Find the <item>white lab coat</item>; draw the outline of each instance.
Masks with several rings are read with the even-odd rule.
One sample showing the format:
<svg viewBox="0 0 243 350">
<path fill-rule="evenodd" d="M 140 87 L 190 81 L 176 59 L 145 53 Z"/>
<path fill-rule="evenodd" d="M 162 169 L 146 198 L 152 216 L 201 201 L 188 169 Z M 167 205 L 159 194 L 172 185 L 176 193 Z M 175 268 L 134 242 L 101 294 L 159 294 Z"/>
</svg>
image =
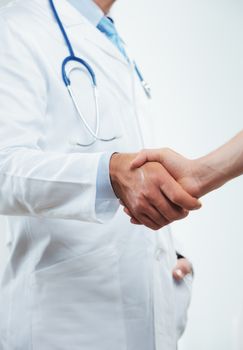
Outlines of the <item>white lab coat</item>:
<svg viewBox="0 0 243 350">
<path fill-rule="evenodd" d="M 175 350 L 178 338 L 185 326 L 191 286 L 190 276 L 177 285 L 173 280 L 171 271 L 176 262 L 175 252 L 168 228 L 156 233 L 144 227 L 131 225 L 116 199 L 106 198 L 96 199 L 96 180 L 99 161 L 102 153 L 113 151 L 129 152 L 141 149 L 143 144 L 139 130 L 141 129 L 146 145 L 149 125 L 148 117 L 145 113 L 147 100 L 133 70 L 113 44 L 64 0 L 56 1 L 57 8 L 73 44 L 76 54 L 88 61 L 96 73 L 100 97 L 101 121 L 101 137 L 111 137 L 115 134 L 122 137 L 111 142 L 98 142 L 88 148 L 76 147 L 74 141 L 88 141 L 89 137 L 83 127 L 61 78 L 61 63 L 67 55 L 67 49 L 56 23 L 53 18 L 47 0 L 20 0 L 0 13 L 0 213 L 8 217 L 9 228 L 7 242 L 9 250 L 9 258 L 2 275 L 0 290 L 0 350 Z M 79 74 L 74 73 L 73 85 L 78 87 L 80 105 L 89 122 L 94 124 L 94 106 L 86 73 Z"/>
</svg>

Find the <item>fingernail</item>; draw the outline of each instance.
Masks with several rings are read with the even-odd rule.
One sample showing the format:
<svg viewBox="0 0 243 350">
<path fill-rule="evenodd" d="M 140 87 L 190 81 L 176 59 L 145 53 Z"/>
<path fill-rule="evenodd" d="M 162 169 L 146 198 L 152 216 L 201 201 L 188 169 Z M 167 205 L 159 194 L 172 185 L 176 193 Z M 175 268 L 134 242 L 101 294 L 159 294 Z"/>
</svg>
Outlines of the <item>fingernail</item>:
<svg viewBox="0 0 243 350">
<path fill-rule="evenodd" d="M 198 206 L 199 208 L 202 207 L 202 202 L 200 200 Z"/>
<path fill-rule="evenodd" d="M 183 278 L 183 272 L 179 269 L 178 269 L 174 272 L 176 273 L 178 277 Z"/>
<path fill-rule="evenodd" d="M 194 208 L 196 209 L 200 209 L 202 206 L 202 204 L 199 200 L 198 203 L 196 207 Z"/>
</svg>

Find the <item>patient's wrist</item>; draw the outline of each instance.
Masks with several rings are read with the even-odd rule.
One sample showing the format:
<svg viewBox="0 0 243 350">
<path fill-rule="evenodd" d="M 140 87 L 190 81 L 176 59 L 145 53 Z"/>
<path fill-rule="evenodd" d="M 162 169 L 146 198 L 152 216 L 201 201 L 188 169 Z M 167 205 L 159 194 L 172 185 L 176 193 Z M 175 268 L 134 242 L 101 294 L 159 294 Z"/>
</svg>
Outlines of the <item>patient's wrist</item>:
<svg viewBox="0 0 243 350">
<path fill-rule="evenodd" d="M 196 174 L 199 187 L 199 197 L 200 197 L 218 188 L 224 184 L 227 180 L 227 177 L 223 169 L 222 164 L 219 164 L 215 158 L 211 155 L 209 155 L 198 159 L 194 161 L 195 163 Z"/>
</svg>

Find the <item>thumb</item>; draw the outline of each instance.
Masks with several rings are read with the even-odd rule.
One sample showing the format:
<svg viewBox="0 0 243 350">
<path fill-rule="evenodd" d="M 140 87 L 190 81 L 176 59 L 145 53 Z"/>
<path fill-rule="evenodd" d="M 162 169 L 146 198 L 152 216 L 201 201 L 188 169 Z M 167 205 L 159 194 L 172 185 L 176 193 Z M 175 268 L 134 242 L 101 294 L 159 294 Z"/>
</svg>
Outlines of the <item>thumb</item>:
<svg viewBox="0 0 243 350">
<path fill-rule="evenodd" d="M 140 152 L 131 163 L 131 169 L 139 168 L 140 167 L 145 164 L 148 160 L 147 156 L 145 152 Z"/>
<path fill-rule="evenodd" d="M 178 281 L 182 280 L 185 276 L 185 274 L 181 269 L 177 268 L 178 269 L 173 270 L 173 276 L 176 281 Z"/>
<path fill-rule="evenodd" d="M 201 208 L 202 205 L 200 201 L 196 198 L 192 196 L 184 190 L 184 188 L 171 176 L 169 174 L 166 170 L 167 169 L 162 169 L 161 171 L 162 177 L 163 175 L 164 182 L 161 186 L 161 190 L 164 195 L 173 203 L 178 206 L 187 210 L 195 210 Z"/>
<path fill-rule="evenodd" d="M 152 151 L 147 150 L 143 150 L 142 152 L 141 150 L 133 160 L 131 163 L 131 169 L 139 168 L 147 162 L 153 160 L 152 158 L 151 160 L 151 153 Z"/>
<path fill-rule="evenodd" d="M 185 258 L 177 260 L 177 264 L 173 271 L 173 276 L 176 281 L 180 281 L 181 280 L 187 275 L 192 273 L 192 264 Z"/>
</svg>

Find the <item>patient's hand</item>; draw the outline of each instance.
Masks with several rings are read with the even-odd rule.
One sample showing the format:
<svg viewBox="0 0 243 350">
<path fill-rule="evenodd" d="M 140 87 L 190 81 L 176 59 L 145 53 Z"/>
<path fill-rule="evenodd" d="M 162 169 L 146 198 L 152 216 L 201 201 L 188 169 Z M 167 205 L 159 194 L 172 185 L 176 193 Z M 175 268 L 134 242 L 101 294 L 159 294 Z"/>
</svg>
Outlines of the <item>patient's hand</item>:
<svg viewBox="0 0 243 350">
<path fill-rule="evenodd" d="M 190 160 L 177 153 L 170 149 L 166 148 L 158 149 L 142 150 L 132 162 L 131 165 L 132 168 L 136 168 L 142 166 L 144 163 L 152 161 L 154 162 L 156 161 L 162 164 L 178 183 L 189 193 L 194 197 L 199 198 L 202 194 L 202 185 L 200 179 L 200 163 L 196 160 Z"/>
<path fill-rule="evenodd" d="M 160 149 L 142 150 L 131 163 L 131 169 L 135 169 L 140 167 L 149 162 L 156 162 L 160 163 L 181 186 L 191 195 L 196 198 L 199 198 L 202 194 L 202 188 L 200 180 L 200 174 L 199 167 L 197 164 L 197 160 L 193 161 L 188 159 L 173 151 L 167 148 Z M 173 202 L 173 199 L 178 196 L 176 185 L 175 187 L 171 187 L 169 192 L 167 191 L 166 195 L 169 200 Z M 124 212 L 131 217 L 131 223 L 140 225 L 140 222 L 136 219 L 135 219 L 130 210 L 121 202 L 122 205 L 124 205 Z"/>
</svg>

